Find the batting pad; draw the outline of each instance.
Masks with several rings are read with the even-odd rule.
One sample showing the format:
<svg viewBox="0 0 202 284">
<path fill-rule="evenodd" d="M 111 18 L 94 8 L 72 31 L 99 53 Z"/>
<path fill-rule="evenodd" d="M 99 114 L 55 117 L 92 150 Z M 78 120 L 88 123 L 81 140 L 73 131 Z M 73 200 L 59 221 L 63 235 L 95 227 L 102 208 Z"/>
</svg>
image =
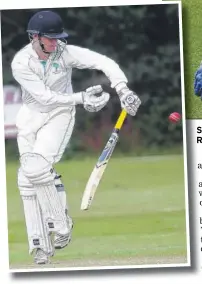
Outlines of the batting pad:
<svg viewBox="0 0 202 284">
<path fill-rule="evenodd" d="M 63 184 L 61 178 L 61 176 L 56 173 L 55 178 L 55 185 L 57 192 L 58 195 L 60 199 L 64 211 L 68 210 L 67 195 Z"/>
<path fill-rule="evenodd" d="M 21 160 L 21 168 L 24 174 L 34 186 L 38 200 L 42 210 L 43 216 L 49 232 L 58 232 L 61 234 L 65 234 L 69 233 L 69 228 L 68 230 L 67 224 L 66 215 L 56 189 L 54 180 L 55 176 L 54 171 L 51 164 L 42 156 L 38 154 L 34 153 L 26 153 L 21 156 L 20 162 Z"/>
<path fill-rule="evenodd" d="M 46 226 L 44 226 L 44 223 L 40 206 L 36 195 L 32 195 L 28 196 L 26 193 L 26 196 L 22 195 L 21 195 L 23 203 L 24 208 L 24 212 L 26 224 L 28 238 L 29 246 L 29 251 L 30 255 L 32 253 L 34 249 L 39 248 L 43 249 L 44 251 L 50 255 L 53 255 L 54 251 L 54 249 L 52 245 L 51 239 L 48 233 Z"/>
</svg>

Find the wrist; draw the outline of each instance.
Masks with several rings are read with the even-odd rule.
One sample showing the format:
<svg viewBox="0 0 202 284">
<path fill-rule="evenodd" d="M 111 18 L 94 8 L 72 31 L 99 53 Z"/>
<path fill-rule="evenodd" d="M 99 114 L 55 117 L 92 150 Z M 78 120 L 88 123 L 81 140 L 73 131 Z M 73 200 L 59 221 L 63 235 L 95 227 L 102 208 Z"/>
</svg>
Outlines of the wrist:
<svg viewBox="0 0 202 284">
<path fill-rule="evenodd" d="M 120 94 L 121 90 L 125 88 L 128 88 L 126 83 L 124 82 L 120 82 L 120 83 L 115 86 L 115 87 L 117 94 Z"/>
<path fill-rule="evenodd" d="M 75 105 L 79 104 L 83 104 L 83 92 L 77 92 L 79 93 L 74 93 L 73 96 L 75 104 Z"/>
</svg>

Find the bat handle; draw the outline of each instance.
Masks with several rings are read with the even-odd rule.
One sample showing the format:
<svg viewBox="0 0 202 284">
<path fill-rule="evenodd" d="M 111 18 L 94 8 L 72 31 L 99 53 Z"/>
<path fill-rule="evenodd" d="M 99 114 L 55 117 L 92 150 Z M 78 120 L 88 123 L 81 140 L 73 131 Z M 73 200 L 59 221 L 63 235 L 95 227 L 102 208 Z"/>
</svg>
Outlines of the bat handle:
<svg viewBox="0 0 202 284">
<path fill-rule="evenodd" d="M 117 121 L 114 128 L 117 130 L 120 130 L 127 115 L 127 112 L 123 109 L 121 112 Z"/>
</svg>

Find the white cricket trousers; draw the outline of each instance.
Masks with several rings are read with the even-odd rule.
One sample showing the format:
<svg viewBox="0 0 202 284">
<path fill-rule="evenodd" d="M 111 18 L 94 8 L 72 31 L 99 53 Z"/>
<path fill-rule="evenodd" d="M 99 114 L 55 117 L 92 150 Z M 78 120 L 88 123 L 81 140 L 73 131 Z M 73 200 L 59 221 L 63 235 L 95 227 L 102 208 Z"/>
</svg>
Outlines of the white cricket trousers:
<svg viewBox="0 0 202 284">
<path fill-rule="evenodd" d="M 20 155 L 21 155 L 27 152 L 32 152 L 37 153 L 41 155 L 52 164 L 56 163 L 60 160 L 71 137 L 73 131 L 75 120 L 75 108 L 69 110 L 68 108 L 58 108 L 48 113 L 41 113 L 31 109 L 27 106 L 23 105 L 19 111 L 16 120 L 16 125 L 18 129 L 18 135 L 17 139 L 19 151 Z"/>
<path fill-rule="evenodd" d="M 75 121 L 75 109 L 70 110 L 67 108 L 58 108 L 48 113 L 42 113 L 32 110 L 25 105 L 23 105 L 18 114 L 16 120 L 16 125 L 18 129 L 18 136 L 17 138 L 19 151 L 20 155 L 27 153 L 34 153 L 39 154 L 45 158 L 49 162 L 53 165 L 60 160 L 71 137 Z M 45 216 L 40 207 L 41 204 L 46 204 L 42 198 L 40 206 L 36 194 L 36 189 L 25 176 L 19 168 L 18 175 L 18 185 L 23 202 L 24 212 L 26 224 L 29 246 L 29 252 L 32 253 L 35 248 L 40 247 L 47 253 L 52 254 L 53 250 L 46 226 Z M 67 207 L 66 193 L 63 187 L 63 191 L 58 191 L 59 202 L 62 206 L 64 214 Z M 52 199 L 51 201 L 52 211 L 58 203 Z M 68 228 L 65 226 L 61 228 L 59 233 L 66 232 Z"/>
</svg>

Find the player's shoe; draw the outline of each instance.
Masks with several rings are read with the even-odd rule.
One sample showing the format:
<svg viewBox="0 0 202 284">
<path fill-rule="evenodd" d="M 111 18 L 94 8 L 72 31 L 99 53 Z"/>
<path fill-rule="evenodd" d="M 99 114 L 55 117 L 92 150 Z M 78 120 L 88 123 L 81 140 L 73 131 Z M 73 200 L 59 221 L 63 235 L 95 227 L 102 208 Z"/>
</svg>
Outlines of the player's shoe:
<svg viewBox="0 0 202 284">
<path fill-rule="evenodd" d="M 34 261 L 35 263 L 40 265 L 42 264 L 46 264 L 50 263 L 49 254 L 48 254 L 41 249 L 39 248 L 37 248 L 36 251 L 35 258 L 34 256 Z"/>
<path fill-rule="evenodd" d="M 68 220 L 70 228 L 71 228 L 69 233 L 64 235 L 65 234 L 56 233 L 54 237 L 53 245 L 55 249 L 62 249 L 64 248 L 70 243 L 72 235 L 73 223 L 72 219 L 69 216 Z"/>
</svg>

